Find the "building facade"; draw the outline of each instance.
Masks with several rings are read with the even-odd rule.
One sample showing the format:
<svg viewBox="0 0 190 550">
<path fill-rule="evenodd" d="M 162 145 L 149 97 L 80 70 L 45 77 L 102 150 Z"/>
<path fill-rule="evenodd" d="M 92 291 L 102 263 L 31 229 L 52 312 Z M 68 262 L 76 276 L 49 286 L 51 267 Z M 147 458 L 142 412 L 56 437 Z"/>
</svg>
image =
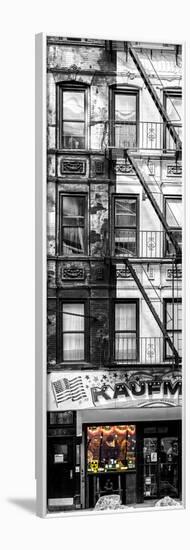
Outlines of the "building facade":
<svg viewBox="0 0 190 550">
<path fill-rule="evenodd" d="M 177 45 L 151 44 L 68 38 L 49 36 L 47 43 L 47 207 L 48 211 L 47 226 L 48 323 L 47 328 L 48 366 L 47 457 L 47 507 L 49 511 L 94 508 L 99 497 L 104 495 L 119 494 L 123 505 L 151 502 L 166 496 L 182 500 L 181 481 L 182 337 L 181 293 L 182 289 L 182 163 L 182 122 L 181 118 L 182 90 L 181 47 Z"/>
</svg>

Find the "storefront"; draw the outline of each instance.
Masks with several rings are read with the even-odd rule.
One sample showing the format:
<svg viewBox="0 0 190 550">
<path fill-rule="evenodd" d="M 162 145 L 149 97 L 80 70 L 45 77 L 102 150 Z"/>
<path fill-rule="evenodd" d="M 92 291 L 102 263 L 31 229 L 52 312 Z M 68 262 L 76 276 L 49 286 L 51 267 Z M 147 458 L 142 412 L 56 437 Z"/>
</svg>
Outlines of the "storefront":
<svg viewBox="0 0 190 550">
<path fill-rule="evenodd" d="M 49 405 L 48 420 L 48 465 L 47 469 L 48 503 L 48 510 L 93 509 L 100 495 L 119 494 L 123 505 L 142 503 L 149 499 L 157 500 L 165 496 L 181 499 L 181 380 L 178 374 L 168 372 L 168 377 L 158 381 L 156 387 L 145 375 L 133 388 L 133 401 L 131 383 L 117 382 L 117 393 L 113 386 L 113 379 L 108 375 L 98 373 L 94 384 L 91 373 L 78 376 L 70 372 L 68 377 L 61 378 L 59 373 L 49 375 L 49 384 L 48 401 Z M 100 383 L 100 376 L 109 376 L 111 390 L 105 385 L 102 391 Z M 93 399 L 93 406 L 86 408 L 89 388 Z M 105 396 L 112 396 L 114 391 L 114 404 Z M 65 392 L 70 392 L 69 400 Z M 140 399 L 135 393 L 141 393 Z M 67 405 L 71 405 L 70 409 L 66 410 Z M 70 389 L 68 383 L 68 379 L 70 380 Z"/>
</svg>

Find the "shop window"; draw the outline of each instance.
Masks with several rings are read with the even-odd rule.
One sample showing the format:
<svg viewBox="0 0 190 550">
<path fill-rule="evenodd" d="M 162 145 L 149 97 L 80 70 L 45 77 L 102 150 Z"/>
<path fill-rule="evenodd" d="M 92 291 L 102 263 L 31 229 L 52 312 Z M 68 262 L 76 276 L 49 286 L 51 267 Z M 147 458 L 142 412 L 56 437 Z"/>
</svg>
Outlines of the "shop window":
<svg viewBox="0 0 190 550">
<path fill-rule="evenodd" d="M 132 256 L 132 257 L 137 255 L 138 219 L 138 202 L 136 197 L 129 196 L 125 195 L 126 196 L 120 196 L 114 197 L 114 254 L 118 256 Z"/>
<path fill-rule="evenodd" d="M 181 299 L 164 299 L 164 324 L 167 331 L 180 357 L 182 356 L 182 304 Z M 165 342 L 165 359 L 170 358 L 173 353 L 169 345 Z"/>
<path fill-rule="evenodd" d="M 69 86 L 65 85 L 59 87 L 59 119 L 60 147 L 66 149 L 85 149 L 87 146 L 87 89 L 78 85 Z"/>
<path fill-rule="evenodd" d="M 182 139 L 182 125 L 181 121 L 182 117 L 182 94 L 180 89 L 172 90 L 164 90 L 164 97 L 163 95 L 164 102 L 164 106 L 169 117 L 180 139 Z M 167 150 L 171 150 L 175 149 L 175 145 L 172 137 L 169 131 L 167 129 L 164 133 L 164 146 Z"/>
<path fill-rule="evenodd" d="M 60 253 L 67 256 L 76 255 L 84 255 L 87 250 L 87 195 L 74 195 L 76 194 L 64 195 L 62 193 L 60 197 L 61 201 L 61 205 L 60 209 L 61 213 L 61 221 L 60 219 L 61 227 L 60 233 L 61 235 L 61 247 Z"/>
<path fill-rule="evenodd" d="M 136 148 L 138 139 L 138 91 L 122 90 L 113 90 L 112 101 L 112 116 L 111 133 L 111 137 L 112 145 L 119 148 Z"/>
<path fill-rule="evenodd" d="M 63 303 L 62 308 L 62 349 L 63 355 L 62 357 L 63 361 L 83 361 L 85 358 L 85 321 L 84 323 L 85 316 L 85 312 L 84 303 Z"/>
<path fill-rule="evenodd" d="M 166 221 L 170 230 L 171 230 L 174 238 L 180 248 L 182 248 L 182 200 L 180 196 L 165 197 L 165 213 Z M 176 253 L 175 252 L 174 248 L 168 236 L 166 234 L 165 247 L 165 252 L 166 256 L 170 256 Z"/>
<path fill-rule="evenodd" d="M 138 301 L 134 301 L 130 300 L 132 301 L 118 302 L 115 305 L 115 333 L 114 337 L 115 349 L 115 360 L 123 362 L 137 361 L 138 359 L 139 346 L 138 335 L 138 318 L 139 314 Z"/>
<path fill-rule="evenodd" d="M 74 412 L 72 411 L 66 411 L 62 412 L 58 411 L 60 412 L 52 412 L 48 413 L 48 425 L 50 426 L 70 425 L 68 426 L 73 425 L 74 421 Z"/>
<path fill-rule="evenodd" d="M 86 456 L 87 470 L 87 474 L 94 474 L 114 472 L 118 473 L 129 470 L 135 470 L 136 466 L 136 425 L 120 425 L 100 426 L 87 426 L 87 458 Z M 106 488 L 109 495 L 109 487 Z"/>
</svg>

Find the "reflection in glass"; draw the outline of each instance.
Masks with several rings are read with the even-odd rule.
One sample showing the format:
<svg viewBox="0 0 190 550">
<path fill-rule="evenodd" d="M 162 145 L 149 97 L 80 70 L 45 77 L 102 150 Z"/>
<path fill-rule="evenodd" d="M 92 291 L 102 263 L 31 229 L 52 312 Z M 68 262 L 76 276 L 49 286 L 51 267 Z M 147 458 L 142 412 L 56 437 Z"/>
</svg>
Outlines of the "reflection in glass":
<svg viewBox="0 0 190 550">
<path fill-rule="evenodd" d="M 160 473 L 160 496 L 163 497 L 169 494 L 172 498 L 178 497 L 178 480 L 179 476 L 178 469 L 178 439 L 174 437 L 166 438 L 161 438 L 161 450 Z"/>
<path fill-rule="evenodd" d="M 84 254 L 84 250 L 85 248 L 84 243 L 85 233 L 84 235 L 85 221 L 85 198 L 73 195 L 71 196 L 62 196 L 62 253 L 65 255 L 80 254 Z"/>
<path fill-rule="evenodd" d="M 85 119 L 84 92 L 80 91 L 63 91 L 63 109 L 62 132 L 62 144 L 64 148 L 73 149 L 85 149 Z"/>
<path fill-rule="evenodd" d="M 182 137 L 182 128 L 181 124 L 182 114 L 182 97 L 179 95 L 175 95 L 169 94 L 166 98 L 166 109 L 170 119 L 181 141 Z M 166 146 L 167 150 L 173 150 L 177 147 L 168 129 L 166 131 Z"/>
<path fill-rule="evenodd" d="M 63 120 L 83 120 L 84 118 L 84 93 L 82 92 L 68 91 L 64 91 L 63 94 Z"/>
<path fill-rule="evenodd" d="M 158 445 L 157 438 L 144 438 L 144 446 L 143 450 L 144 456 L 144 497 L 152 497 L 156 498 L 158 491 L 157 479 L 158 463 Z"/>
<path fill-rule="evenodd" d="M 118 199 L 115 199 L 115 254 L 120 255 L 135 256 L 137 253 L 137 200 L 130 198 L 122 198 Z M 136 228 L 132 230 L 131 228 Z"/>
<path fill-rule="evenodd" d="M 136 425 L 126 425 L 116 426 L 110 425 L 112 426 L 89 426 L 87 429 L 87 473 L 94 473 L 107 472 L 114 471 L 119 472 L 131 469 L 135 469 L 136 465 Z"/>
<path fill-rule="evenodd" d="M 129 124 L 131 123 L 124 124 L 120 124 L 115 122 L 115 146 L 119 148 L 123 148 L 136 147 L 137 145 L 137 133 L 136 124 Z"/>
</svg>

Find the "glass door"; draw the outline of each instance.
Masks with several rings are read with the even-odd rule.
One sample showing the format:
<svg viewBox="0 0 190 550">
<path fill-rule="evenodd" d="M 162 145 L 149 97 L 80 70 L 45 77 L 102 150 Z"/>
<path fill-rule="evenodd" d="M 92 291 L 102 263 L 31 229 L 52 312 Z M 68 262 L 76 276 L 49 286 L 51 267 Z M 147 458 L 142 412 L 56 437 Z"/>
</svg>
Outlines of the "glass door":
<svg viewBox="0 0 190 550">
<path fill-rule="evenodd" d="M 165 437 L 160 439 L 160 455 L 159 460 L 160 478 L 159 483 L 160 481 L 160 498 L 168 495 L 173 498 L 178 498 L 179 494 L 179 457 L 178 442 L 178 438 L 174 437 Z"/>
<path fill-rule="evenodd" d="M 165 496 L 169 496 L 172 498 L 179 498 L 179 462 L 178 437 L 164 437 L 158 436 L 156 437 L 150 437 L 144 438 L 143 453 L 144 463 L 143 467 L 144 471 L 144 499 L 148 498 L 157 499 L 161 498 Z"/>
<path fill-rule="evenodd" d="M 157 498 L 158 492 L 158 437 L 150 437 L 148 438 L 144 438 L 144 447 L 143 451 L 144 457 L 144 498 Z"/>
</svg>

